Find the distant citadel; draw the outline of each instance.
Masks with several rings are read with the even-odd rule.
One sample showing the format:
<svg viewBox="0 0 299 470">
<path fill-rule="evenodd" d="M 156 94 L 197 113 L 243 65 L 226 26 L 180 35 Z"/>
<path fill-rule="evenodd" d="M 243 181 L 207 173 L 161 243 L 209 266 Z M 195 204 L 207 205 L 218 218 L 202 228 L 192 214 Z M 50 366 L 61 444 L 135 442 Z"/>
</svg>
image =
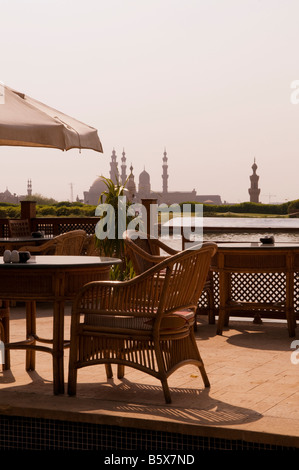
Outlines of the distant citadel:
<svg viewBox="0 0 299 470">
<path fill-rule="evenodd" d="M 140 173 L 139 178 L 138 189 L 135 180 L 132 164 L 130 167 L 130 172 L 127 176 L 127 168 L 125 151 L 122 152 L 121 165 L 121 171 L 119 171 L 116 153 L 114 149 L 112 152 L 110 166 L 110 174 L 109 178 L 116 183 L 126 184 L 126 188 L 128 192 L 128 198 L 133 202 L 141 202 L 141 199 L 148 198 L 152 198 L 157 199 L 157 204 L 164 203 L 169 204 L 185 202 L 194 202 L 215 204 L 217 205 L 222 204 L 220 195 L 197 195 L 195 189 L 186 192 L 176 191 L 172 192 L 168 191 L 168 157 L 165 149 L 162 160 L 162 186 L 161 191 L 152 191 L 149 173 L 145 169 Z M 93 183 L 88 191 L 84 191 L 84 203 L 94 205 L 98 204 L 100 194 L 107 189 L 102 177 L 98 177 Z"/>
<path fill-rule="evenodd" d="M 163 203 L 169 204 L 185 202 L 195 202 L 218 205 L 222 203 L 220 195 L 197 195 L 195 190 L 183 192 L 179 191 L 168 191 L 168 160 L 166 150 L 164 151 L 162 161 L 162 186 L 161 191 L 152 191 L 149 173 L 145 169 L 140 173 L 139 178 L 138 189 L 135 180 L 132 164 L 131 163 L 129 176 L 127 172 L 126 155 L 124 151 L 122 152 L 121 165 L 121 170 L 119 173 L 116 151 L 113 149 L 111 157 L 109 178 L 116 183 L 126 184 L 127 194 L 128 198 L 133 202 L 141 202 L 142 199 L 147 198 L 157 199 L 158 204 Z M 84 191 L 84 196 L 83 203 L 97 206 L 101 193 L 107 189 L 102 175 L 93 182 L 88 191 Z M 22 195 L 12 194 L 8 189 L 0 193 L 0 202 L 18 204 L 22 199 L 32 195 L 32 180 L 27 180 L 27 195 Z M 258 187 L 259 177 L 256 172 L 257 166 L 255 160 L 252 166 L 253 173 L 250 176 L 250 187 L 248 190 L 250 197 L 250 202 L 259 203 L 260 188 Z"/>
<path fill-rule="evenodd" d="M 13 204 L 17 204 L 23 199 L 27 197 L 32 195 L 32 181 L 28 179 L 27 184 L 27 194 L 25 195 L 17 195 L 16 193 L 12 193 L 7 189 L 3 192 L 0 193 L 0 202 L 3 202 Z"/>
</svg>

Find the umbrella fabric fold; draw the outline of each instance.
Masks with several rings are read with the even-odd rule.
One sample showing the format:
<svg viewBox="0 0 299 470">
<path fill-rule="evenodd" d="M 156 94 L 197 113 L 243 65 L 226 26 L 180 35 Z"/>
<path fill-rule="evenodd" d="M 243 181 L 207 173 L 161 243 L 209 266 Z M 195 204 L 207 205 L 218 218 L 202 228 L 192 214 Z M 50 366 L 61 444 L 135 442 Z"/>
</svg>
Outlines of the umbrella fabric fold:
<svg viewBox="0 0 299 470">
<path fill-rule="evenodd" d="M 41 147 L 57 148 L 63 150 L 68 150 L 73 148 L 86 149 L 91 149 L 100 152 L 104 152 L 96 129 L 85 124 L 20 92 L 14 90 L 6 86 L 3 86 L 4 98 L 0 106 L 0 145 L 10 146 Z"/>
</svg>

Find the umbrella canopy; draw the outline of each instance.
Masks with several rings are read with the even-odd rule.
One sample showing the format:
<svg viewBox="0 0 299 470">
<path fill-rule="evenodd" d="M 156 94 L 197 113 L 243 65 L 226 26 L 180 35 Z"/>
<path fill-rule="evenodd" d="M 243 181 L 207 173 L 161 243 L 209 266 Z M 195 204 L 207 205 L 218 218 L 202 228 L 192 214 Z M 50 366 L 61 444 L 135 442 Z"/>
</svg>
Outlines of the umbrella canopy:
<svg viewBox="0 0 299 470">
<path fill-rule="evenodd" d="M 92 149 L 99 152 L 103 152 L 102 146 L 95 128 L 89 126 L 50 107 L 24 94 L 3 85 L 1 88 L 3 94 L 0 106 L 0 145 L 11 146 L 42 147 L 57 148 L 63 150 L 68 150 L 73 148 L 86 149 Z"/>
</svg>

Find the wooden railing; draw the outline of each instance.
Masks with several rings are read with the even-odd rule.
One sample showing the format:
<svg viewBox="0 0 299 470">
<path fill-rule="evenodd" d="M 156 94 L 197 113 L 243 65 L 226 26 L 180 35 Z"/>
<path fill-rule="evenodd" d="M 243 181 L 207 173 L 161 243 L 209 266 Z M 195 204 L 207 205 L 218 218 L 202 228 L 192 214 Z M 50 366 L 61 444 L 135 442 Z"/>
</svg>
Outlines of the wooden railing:
<svg viewBox="0 0 299 470">
<path fill-rule="evenodd" d="M 77 229 L 81 229 L 85 230 L 87 234 L 95 234 L 95 227 L 99 219 L 100 218 L 94 217 L 44 217 L 38 218 L 30 219 L 31 232 L 40 231 L 44 231 L 45 235 L 54 236 L 73 230 Z M 0 219 L 0 238 L 9 236 L 8 225 L 8 219 Z"/>
<path fill-rule="evenodd" d="M 84 229 L 88 235 L 95 233 L 95 227 L 99 220 L 99 217 L 36 217 L 36 201 L 21 201 L 21 212 L 20 219 L 28 219 L 30 224 L 31 232 L 40 231 L 44 231 L 45 235 L 54 236 L 76 229 Z M 155 204 L 157 199 L 142 199 L 142 203 L 146 210 L 147 222 L 148 231 L 151 227 L 150 220 L 150 216 L 151 212 L 150 208 L 151 204 Z M 8 223 L 8 219 L 4 218 L 0 218 L 0 238 L 9 237 Z"/>
<path fill-rule="evenodd" d="M 21 219 L 28 219 L 30 224 L 31 232 L 40 231 L 44 231 L 47 236 L 54 236 L 77 229 L 81 229 L 85 230 L 87 234 L 95 234 L 95 227 L 100 218 L 96 217 L 36 217 L 36 203 L 31 201 L 21 201 Z M 8 218 L 0 218 L 0 238 L 7 237 L 9 236 L 8 223 Z"/>
</svg>

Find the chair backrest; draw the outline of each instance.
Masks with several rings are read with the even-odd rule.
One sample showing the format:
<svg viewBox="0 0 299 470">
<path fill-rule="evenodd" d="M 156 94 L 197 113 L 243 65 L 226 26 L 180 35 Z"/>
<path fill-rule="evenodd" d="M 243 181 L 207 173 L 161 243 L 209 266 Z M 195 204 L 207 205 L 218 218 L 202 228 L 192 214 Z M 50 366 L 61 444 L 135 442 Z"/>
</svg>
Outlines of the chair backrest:
<svg viewBox="0 0 299 470">
<path fill-rule="evenodd" d="M 125 311 L 129 312 L 133 311 L 144 317 L 161 318 L 166 314 L 190 308 L 195 310 L 202 291 L 203 290 L 210 267 L 212 257 L 217 252 L 217 244 L 208 242 L 199 247 L 185 250 L 168 257 L 156 265 L 145 272 L 126 282 L 120 283 L 117 296 L 109 295 L 104 291 L 100 304 L 112 312 L 118 313 Z M 127 286 L 131 286 L 130 294 L 126 293 Z"/>
<path fill-rule="evenodd" d="M 217 244 L 208 242 L 203 244 L 199 247 L 185 250 L 175 255 L 171 256 L 165 261 L 157 265 L 156 268 L 165 272 L 165 278 L 160 296 L 157 314 L 167 314 L 181 309 L 190 308 L 195 309 L 199 298 L 203 290 L 210 267 L 211 259 L 217 251 Z"/>
<path fill-rule="evenodd" d="M 31 234 L 30 225 L 28 219 L 9 219 L 8 222 L 9 232 L 9 236 L 14 238 L 30 236 Z"/>
<path fill-rule="evenodd" d="M 134 270 L 137 275 L 142 273 L 146 271 L 155 265 L 162 260 L 162 255 L 160 259 L 154 257 L 160 256 L 160 249 L 165 250 L 169 248 L 160 241 L 155 238 L 149 238 L 146 234 L 141 232 L 137 232 L 133 230 L 128 230 L 124 232 L 123 237 L 127 254 L 131 260 L 133 265 Z M 173 254 L 175 253 L 175 250 L 172 250 Z"/>
<path fill-rule="evenodd" d="M 55 243 L 55 255 L 81 255 L 86 237 L 86 232 L 83 230 L 76 230 L 64 233 L 55 237 L 54 241 Z"/>
</svg>

